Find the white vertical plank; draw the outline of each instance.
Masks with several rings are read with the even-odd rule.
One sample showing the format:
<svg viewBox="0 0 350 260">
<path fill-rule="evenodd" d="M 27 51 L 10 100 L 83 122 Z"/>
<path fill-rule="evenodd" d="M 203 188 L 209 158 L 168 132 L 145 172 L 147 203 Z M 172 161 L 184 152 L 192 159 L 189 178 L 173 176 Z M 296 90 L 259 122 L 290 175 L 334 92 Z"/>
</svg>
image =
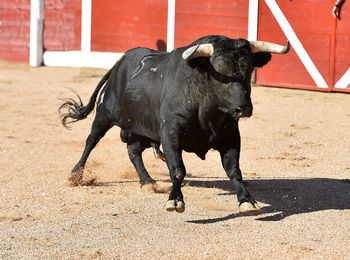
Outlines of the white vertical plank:
<svg viewBox="0 0 350 260">
<path fill-rule="evenodd" d="M 36 67 L 41 65 L 43 60 L 43 32 L 44 10 L 44 0 L 31 0 L 30 9 L 30 41 L 29 62 L 30 66 Z"/>
<path fill-rule="evenodd" d="M 168 0 L 168 11 L 167 30 L 167 52 L 169 52 L 173 50 L 174 48 L 175 28 L 175 0 Z"/>
<path fill-rule="evenodd" d="M 91 31 L 92 11 L 92 0 L 82 0 L 82 6 L 81 35 L 81 51 L 86 52 L 90 52 L 91 50 Z"/>
<path fill-rule="evenodd" d="M 248 40 L 252 41 L 256 41 L 258 37 L 258 16 L 259 4 L 259 0 L 249 0 L 249 8 L 248 27 Z"/>
</svg>

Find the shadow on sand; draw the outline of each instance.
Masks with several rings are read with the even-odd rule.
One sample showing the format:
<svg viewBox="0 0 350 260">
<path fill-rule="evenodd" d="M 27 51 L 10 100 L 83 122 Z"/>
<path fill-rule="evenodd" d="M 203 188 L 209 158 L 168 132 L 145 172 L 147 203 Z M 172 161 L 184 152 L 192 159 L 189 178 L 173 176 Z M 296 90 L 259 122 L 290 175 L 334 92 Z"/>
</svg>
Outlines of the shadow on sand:
<svg viewBox="0 0 350 260">
<path fill-rule="evenodd" d="M 341 210 L 350 209 L 350 179 L 310 178 L 302 178 L 300 179 L 258 179 L 245 181 L 248 190 L 257 201 L 269 205 L 262 207 L 260 214 L 270 214 L 267 216 L 259 217 L 255 220 L 264 221 L 279 221 L 289 216 L 298 214 L 328 210 Z M 228 180 L 219 180 L 216 178 L 197 178 L 190 175 L 190 180 L 185 179 L 184 184 L 192 187 L 215 188 L 222 190 L 217 196 L 234 195 L 232 183 Z M 187 221 L 191 223 L 206 224 L 220 222 L 238 217 L 247 216 L 247 214 L 241 213 L 236 214 L 230 214 L 224 217 L 208 219 L 194 220 Z M 138 181 L 130 181 L 127 180 L 118 182 L 96 182 L 92 186 L 114 186 L 120 183 L 138 183 Z M 168 179 L 157 180 L 157 182 L 169 183 Z"/>
<path fill-rule="evenodd" d="M 278 221 L 292 215 L 320 211 L 336 209 L 341 210 L 350 209 L 350 180 L 346 179 L 342 180 L 325 178 L 314 178 L 308 179 L 260 179 L 247 181 L 247 187 L 252 195 L 257 201 L 269 205 L 262 208 L 262 213 L 271 215 L 255 219 L 262 221 Z M 187 185 L 195 187 L 216 188 L 223 190 L 223 193 L 219 193 L 221 196 L 233 194 L 231 181 L 227 180 L 208 181 L 190 180 Z M 201 220 L 192 220 L 187 222 L 201 224 L 208 224 L 222 221 L 246 215 L 241 213 L 237 214 L 231 214 L 225 217 Z"/>
</svg>

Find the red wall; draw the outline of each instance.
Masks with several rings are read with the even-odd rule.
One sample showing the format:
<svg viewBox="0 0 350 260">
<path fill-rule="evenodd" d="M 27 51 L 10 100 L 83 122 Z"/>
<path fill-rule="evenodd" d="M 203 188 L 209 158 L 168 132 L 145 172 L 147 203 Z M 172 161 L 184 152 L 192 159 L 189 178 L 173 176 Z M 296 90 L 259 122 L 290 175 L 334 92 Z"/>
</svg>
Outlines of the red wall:
<svg viewBox="0 0 350 260">
<path fill-rule="evenodd" d="M 113 0 L 92 0 L 92 51 L 119 52 L 124 52 L 129 49 L 140 46 L 164 50 L 166 49 L 167 25 L 167 0 Z"/>
<path fill-rule="evenodd" d="M 22 62 L 29 63 L 29 52 L 30 30 L 30 0 L 17 0 L 7 1 L 1 0 L 0 3 L 0 60 L 5 61 Z"/>
<path fill-rule="evenodd" d="M 175 47 L 186 45 L 203 36 L 214 34 L 218 34 L 225 35 L 231 38 L 247 38 L 248 20 L 248 7 L 249 1 L 245 0 L 177 0 L 176 3 L 175 30 Z"/>
<path fill-rule="evenodd" d="M 45 0 L 44 44 L 44 48 L 49 51 L 58 50 L 80 50 L 81 46 L 81 0 Z"/>
<path fill-rule="evenodd" d="M 288 20 L 305 49 L 331 89 L 322 89 L 328 91 L 334 90 L 333 86 L 344 74 L 350 66 L 350 4 L 347 0 L 342 9 L 340 22 L 331 15 L 332 6 L 334 1 L 326 0 L 277 0 L 277 3 Z M 92 40 L 91 45 L 92 51 L 111 52 L 124 52 L 131 48 L 142 46 L 166 51 L 167 23 L 167 0 L 92 0 Z M 175 47 L 186 45 L 201 37 L 212 34 L 222 34 L 232 38 L 247 38 L 249 0 L 176 0 L 175 30 Z M 80 50 L 81 40 L 81 0 L 45 0 L 44 45 L 45 50 Z M 30 0 L 0 0 L 0 60 L 4 61 L 23 62 L 29 62 L 30 6 Z M 257 71 L 257 83 L 263 85 L 319 90 L 294 50 L 287 55 L 274 55 L 272 60 L 267 66 Z M 260 0 L 258 39 L 285 44 L 287 39 L 264 0 Z M 350 92 L 349 87 L 344 92 Z"/>
<path fill-rule="evenodd" d="M 92 31 L 92 51 L 99 51 L 123 52 L 131 48 L 141 46 L 157 49 L 166 50 L 167 24 L 167 1 L 143 0 L 129 0 L 131 1 L 119 0 L 114 1 L 106 0 L 93 0 Z M 176 7 L 175 30 L 175 47 L 186 45 L 201 37 L 212 34 L 222 34 L 234 38 L 240 37 L 247 38 L 248 10 L 248 1 L 242 0 L 176 0 Z M 163 46 L 158 45 L 162 42 Z"/>
</svg>

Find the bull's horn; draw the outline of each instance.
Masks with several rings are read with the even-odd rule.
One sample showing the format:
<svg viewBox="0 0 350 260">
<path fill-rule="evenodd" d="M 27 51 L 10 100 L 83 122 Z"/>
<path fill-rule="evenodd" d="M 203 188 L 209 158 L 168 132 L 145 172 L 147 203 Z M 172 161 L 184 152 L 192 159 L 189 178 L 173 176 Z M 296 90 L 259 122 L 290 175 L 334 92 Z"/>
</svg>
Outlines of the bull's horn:
<svg viewBox="0 0 350 260">
<path fill-rule="evenodd" d="M 263 52 L 267 52 L 280 54 L 284 54 L 288 53 L 290 49 L 290 44 L 288 40 L 287 42 L 287 46 L 284 46 L 268 42 L 262 41 L 250 41 L 252 52 L 252 53 Z"/>
<path fill-rule="evenodd" d="M 196 45 L 189 48 L 185 51 L 183 52 L 182 57 L 184 60 L 188 60 L 199 57 L 211 57 L 214 51 L 213 45 L 208 43 L 209 44 L 206 44 Z"/>
</svg>

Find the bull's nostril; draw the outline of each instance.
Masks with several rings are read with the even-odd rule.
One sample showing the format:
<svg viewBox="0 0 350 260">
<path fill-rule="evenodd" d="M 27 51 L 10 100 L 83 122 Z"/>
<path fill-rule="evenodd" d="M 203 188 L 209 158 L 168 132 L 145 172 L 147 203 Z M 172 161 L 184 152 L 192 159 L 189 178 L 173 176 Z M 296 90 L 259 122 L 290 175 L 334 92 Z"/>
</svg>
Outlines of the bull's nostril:
<svg viewBox="0 0 350 260">
<path fill-rule="evenodd" d="M 241 112 L 242 112 L 242 108 L 241 107 L 237 107 L 236 109 L 235 107 L 235 113 L 237 114 Z"/>
<path fill-rule="evenodd" d="M 235 108 L 234 111 L 234 116 L 239 118 L 242 117 L 250 117 L 252 114 L 252 106 L 246 105 L 248 106 L 240 106 Z"/>
</svg>

